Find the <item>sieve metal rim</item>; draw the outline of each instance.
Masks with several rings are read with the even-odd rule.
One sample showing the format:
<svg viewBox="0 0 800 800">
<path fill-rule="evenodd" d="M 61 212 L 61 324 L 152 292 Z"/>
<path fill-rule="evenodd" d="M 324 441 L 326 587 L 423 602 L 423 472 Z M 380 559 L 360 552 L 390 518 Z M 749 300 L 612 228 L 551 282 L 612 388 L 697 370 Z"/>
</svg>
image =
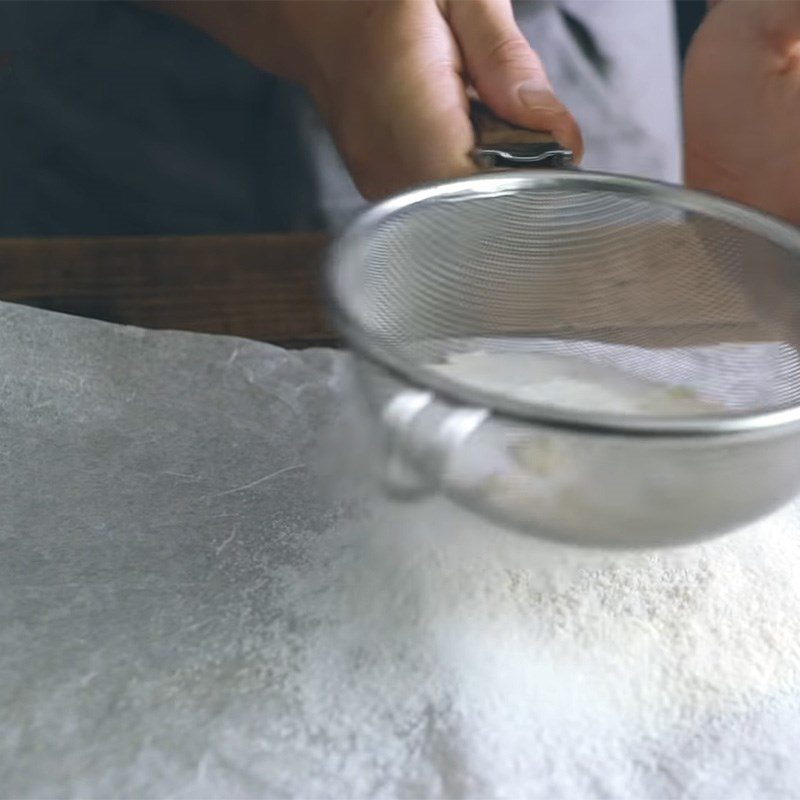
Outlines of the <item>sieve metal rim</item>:
<svg viewBox="0 0 800 800">
<path fill-rule="evenodd" d="M 354 311 L 350 299 L 353 295 L 344 284 L 343 277 L 348 265 L 364 253 L 374 230 L 394 215 L 413 206 L 433 201 L 445 202 L 506 195 L 538 188 L 594 189 L 662 202 L 674 208 L 703 214 L 763 237 L 795 254 L 800 268 L 800 229 L 778 219 L 735 202 L 706 193 L 655 180 L 587 171 L 547 170 L 521 170 L 487 173 L 422 185 L 390 197 L 372 206 L 347 227 L 328 251 L 323 270 L 323 290 L 332 321 L 355 353 L 388 371 L 406 384 L 431 390 L 452 403 L 485 408 L 498 416 L 538 425 L 601 434 L 670 437 L 695 437 L 750 433 L 777 434 L 790 427 L 800 426 L 800 403 L 767 411 L 717 413 L 692 416 L 634 416 L 606 413 L 561 410 L 551 406 L 516 399 L 491 391 L 478 389 L 447 377 L 401 356 L 374 339 Z"/>
</svg>

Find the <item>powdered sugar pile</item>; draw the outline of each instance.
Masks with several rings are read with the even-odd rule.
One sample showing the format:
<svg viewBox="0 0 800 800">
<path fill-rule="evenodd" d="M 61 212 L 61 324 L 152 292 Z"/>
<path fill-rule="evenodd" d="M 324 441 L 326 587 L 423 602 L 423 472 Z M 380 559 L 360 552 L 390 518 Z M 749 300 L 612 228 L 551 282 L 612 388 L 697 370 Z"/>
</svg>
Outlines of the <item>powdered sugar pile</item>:
<svg viewBox="0 0 800 800">
<path fill-rule="evenodd" d="M 297 568 L 283 570 L 265 603 L 274 622 L 258 650 L 269 655 L 265 716 L 263 696 L 248 725 L 240 726 L 219 743 L 221 757 L 243 751 L 238 736 L 263 740 L 264 760 L 242 766 L 262 779 L 271 794 L 310 797 L 362 797 L 701 798 L 785 797 L 800 794 L 800 507 L 796 505 L 738 534 L 686 549 L 610 554 L 555 546 L 499 530 L 439 498 L 405 506 L 375 500 L 322 535 L 310 533 L 299 542 Z"/>
<path fill-rule="evenodd" d="M 792 715 L 800 708 L 800 543 L 797 509 L 792 509 L 748 531 L 691 549 L 611 556 L 553 547 L 492 529 L 440 501 L 412 509 L 380 505 L 360 525 L 342 524 L 309 545 L 308 563 L 286 577 L 277 595 L 275 639 L 262 645 L 274 654 L 275 713 L 257 721 L 272 756 L 267 778 L 273 792 L 307 796 L 666 797 L 750 796 L 770 785 L 781 797 L 800 789 L 800 769 L 794 755 L 800 747 L 800 726 Z"/>
</svg>

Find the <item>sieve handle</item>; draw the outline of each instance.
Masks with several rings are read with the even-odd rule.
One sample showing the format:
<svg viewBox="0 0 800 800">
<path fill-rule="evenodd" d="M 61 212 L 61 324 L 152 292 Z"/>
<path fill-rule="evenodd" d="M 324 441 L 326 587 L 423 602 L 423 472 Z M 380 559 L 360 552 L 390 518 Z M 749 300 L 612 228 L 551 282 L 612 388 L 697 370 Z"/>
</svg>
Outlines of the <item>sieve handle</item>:
<svg viewBox="0 0 800 800">
<path fill-rule="evenodd" d="M 453 406 L 435 397 L 432 392 L 409 389 L 399 391 L 383 409 L 382 417 L 384 441 L 382 478 L 385 490 L 396 499 L 414 499 L 437 490 L 448 481 L 452 464 L 463 461 L 459 451 L 489 416 L 489 411 L 480 408 Z"/>
<path fill-rule="evenodd" d="M 573 161 L 573 153 L 554 140 L 550 132 L 534 131 L 515 126 L 499 118 L 484 104 L 476 99 L 470 98 L 470 111 L 476 142 L 472 155 L 474 161 L 480 168 L 551 167 L 561 168 L 570 166 Z"/>
</svg>

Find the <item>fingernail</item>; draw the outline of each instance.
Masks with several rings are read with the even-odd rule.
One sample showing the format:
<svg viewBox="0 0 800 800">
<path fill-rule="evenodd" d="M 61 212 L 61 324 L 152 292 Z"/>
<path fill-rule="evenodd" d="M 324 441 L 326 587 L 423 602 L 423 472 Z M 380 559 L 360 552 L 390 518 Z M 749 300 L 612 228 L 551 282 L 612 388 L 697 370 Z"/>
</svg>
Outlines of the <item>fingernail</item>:
<svg viewBox="0 0 800 800">
<path fill-rule="evenodd" d="M 530 80 L 520 84 L 517 91 L 520 101 L 528 108 L 533 110 L 552 106 L 555 98 L 553 92 L 550 88 L 543 86 L 541 82 Z"/>
</svg>

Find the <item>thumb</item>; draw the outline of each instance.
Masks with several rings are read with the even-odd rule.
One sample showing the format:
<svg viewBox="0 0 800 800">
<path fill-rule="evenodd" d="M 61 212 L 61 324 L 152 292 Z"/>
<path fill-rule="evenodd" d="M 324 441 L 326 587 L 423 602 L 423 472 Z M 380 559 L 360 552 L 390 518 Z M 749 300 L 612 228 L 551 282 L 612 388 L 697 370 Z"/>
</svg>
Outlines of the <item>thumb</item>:
<svg viewBox="0 0 800 800">
<path fill-rule="evenodd" d="M 513 124 L 531 129 L 550 132 L 560 144 L 571 149 L 579 162 L 583 154 L 583 144 L 579 126 L 569 111 L 556 97 L 539 57 L 530 46 L 515 22 L 510 0 L 452 0 L 446 8 L 451 28 L 460 46 L 468 75 L 483 101 L 500 117 Z"/>
</svg>

